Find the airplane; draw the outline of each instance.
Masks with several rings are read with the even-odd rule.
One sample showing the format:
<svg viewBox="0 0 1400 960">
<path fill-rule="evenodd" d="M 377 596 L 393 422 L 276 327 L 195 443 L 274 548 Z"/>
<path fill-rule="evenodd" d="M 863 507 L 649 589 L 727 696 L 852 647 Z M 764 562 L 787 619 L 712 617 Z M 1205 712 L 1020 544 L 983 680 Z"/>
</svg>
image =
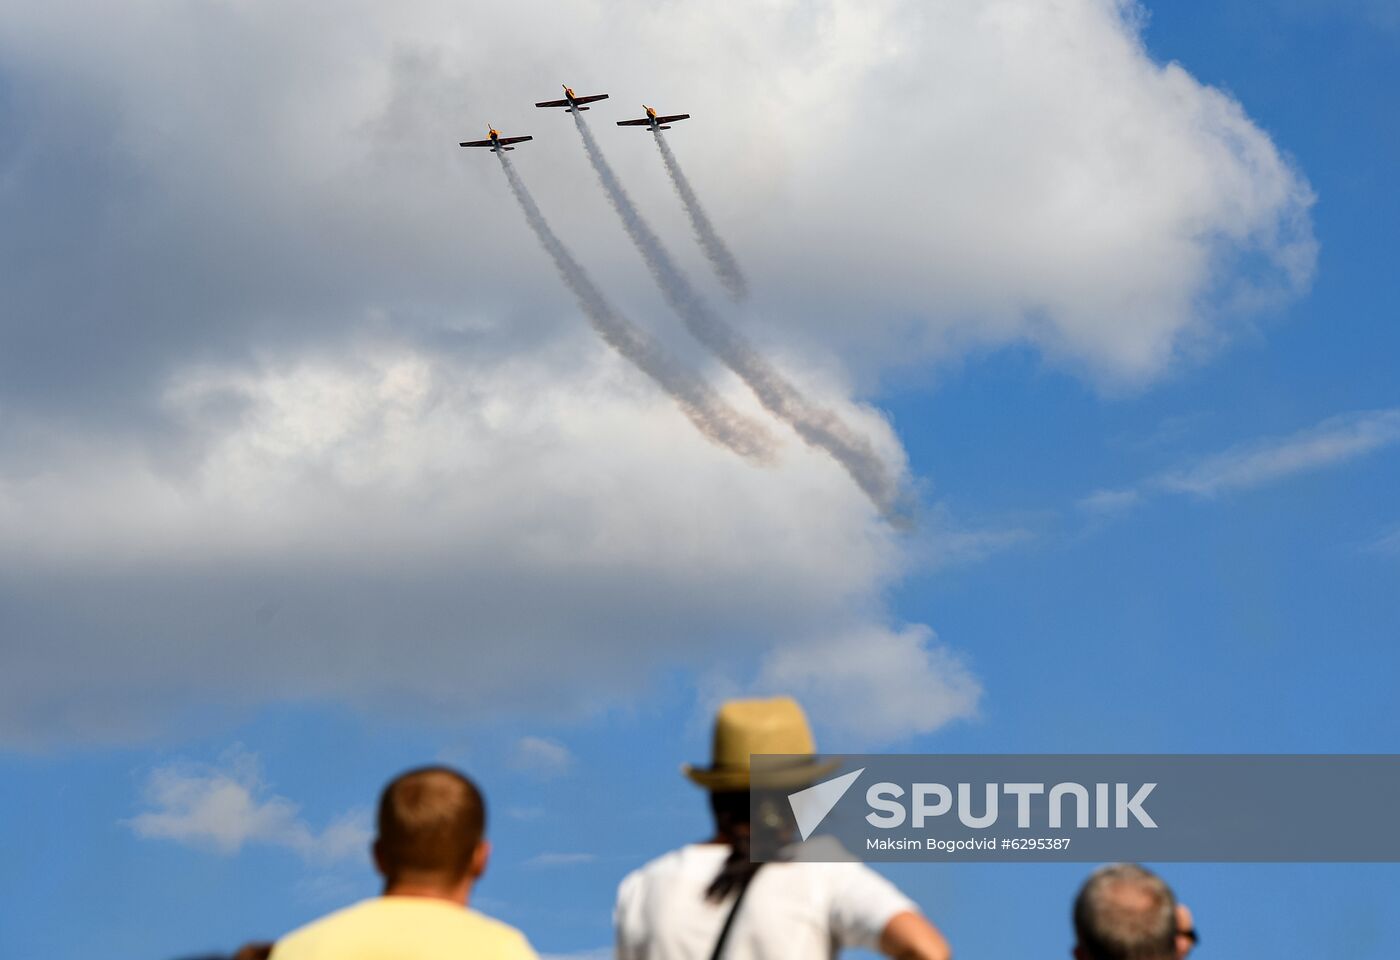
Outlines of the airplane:
<svg viewBox="0 0 1400 960">
<path fill-rule="evenodd" d="M 526 136 L 502 138 L 499 131 L 488 125 L 488 139 L 475 141 L 460 142 L 459 147 L 489 147 L 493 153 L 501 150 L 510 151 L 516 149 L 512 144 L 533 140 L 533 136 Z"/>
<path fill-rule="evenodd" d="M 609 95 L 605 94 L 577 97 L 571 87 L 562 84 L 565 94 L 565 99 L 535 103 L 535 107 L 566 107 L 566 112 L 585 111 L 591 108 L 582 105 L 608 98 Z"/>
<path fill-rule="evenodd" d="M 636 120 L 618 121 L 617 126 L 647 126 L 654 133 L 660 130 L 670 129 L 670 123 L 690 118 L 689 114 L 665 116 L 658 116 L 655 109 L 644 104 L 645 117 Z"/>
</svg>

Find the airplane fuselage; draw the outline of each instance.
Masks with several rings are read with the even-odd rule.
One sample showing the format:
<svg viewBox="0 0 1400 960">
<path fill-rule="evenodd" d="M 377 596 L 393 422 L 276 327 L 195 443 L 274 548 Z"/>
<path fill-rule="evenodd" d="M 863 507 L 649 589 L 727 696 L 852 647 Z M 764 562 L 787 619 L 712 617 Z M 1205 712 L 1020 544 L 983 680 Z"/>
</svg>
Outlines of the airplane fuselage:
<svg viewBox="0 0 1400 960">
<path fill-rule="evenodd" d="M 585 111 L 591 109 L 585 104 L 598 100 L 607 99 L 607 94 L 583 96 L 578 96 L 570 86 L 561 83 L 564 93 L 564 98 L 560 100 L 537 102 L 536 107 L 564 107 L 567 112 Z"/>
<path fill-rule="evenodd" d="M 485 140 L 461 142 L 458 146 L 467 147 L 482 147 L 489 148 L 491 152 L 510 151 L 516 149 L 511 144 L 526 142 L 534 138 L 527 136 L 502 138 L 500 132 L 492 126 L 488 125 L 488 135 Z"/>
<path fill-rule="evenodd" d="M 643 104 L 644 116 L 638 121 L 630 121 L 622 125 L 641 125 L 641 121 L 645 121 L 646 128 L 654 134 L 658 134 L 662 131 L 671 129 L 666 120 L 684 119 L 686 117 L 661 117 L 654 108 Z"/>
</svg>

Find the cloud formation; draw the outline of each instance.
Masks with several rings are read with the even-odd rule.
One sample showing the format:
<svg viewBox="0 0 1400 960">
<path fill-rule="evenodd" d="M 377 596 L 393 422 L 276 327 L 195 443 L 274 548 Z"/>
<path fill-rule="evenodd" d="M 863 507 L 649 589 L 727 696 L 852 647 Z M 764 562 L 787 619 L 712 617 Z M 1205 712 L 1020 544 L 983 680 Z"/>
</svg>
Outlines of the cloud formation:
<svg viewBox="0 0 1400 960">
<path fill-rule="evenodd" d="M 1365 546 L 1367 552 L 1391 555 L 1400 555 L 1400 527 L 1396 527 L 1387 531 Z"/>
<path fill-rule="evenodd" d="M 365 856 L 371 837 L 366 812 L 348 813 L 317 832 L 301 818 L 296 803 L 270 792 L 261 775 L 258 757 L 236 747 L 227 752 L 217 765 L 174 764 L 156 768 L 149 774 L 143 791 L 147 809 L 125 822 L 140 837 L 173 841 L 226 854 L 238 853 L 248 843 L 284 847 L 312 861 L 325 862 Z"/>
<path fill-rule="evenodd" d="M 732 665 L 820 693 L 810 662 L 852 668 L 871 700 L 866 733 L 922 730 L 976 706 L 975 679 L 920 626 L 897 623 L 883 599 L 912 560 L 836 465 L 793 441 L 762 471 L 701 440 L 659 390 L 580 331 L 576 305 L 541 260 L 491 157 L 465 156 L 454 144 L 479 123 L 537 137 L 512 157 L 601 289 L 747 418 L 768 417 L 736 381 L 672 328 L 561 118 L 528 107 L 560 78 L 670 105 L 695 117 L 669 134 L 696 189 L 745 261 L 753 296 L 726 316 L 810 396 L 860 432 L 897 475 L 906 461 L 890 422 L 865 402 L 884 371 L 1008 344 L 1027 345 L 1102 385 L 1138 387 L 1225 341 L 1238 316 L 1305 288 L 1314 264 L 1307 183 L 1234 99 L 1145 54 L 1130 5 L 1116 0 L 976 0 L 664 5 L 622 0 L 603 17 L 587 2 L 483 4 L 309 0 L 203 5 L 11 2 L 0 13 L 0 231 L 0 608 L 5 609 L 0 742 L 147 736 L 190 707 L 251 708 L 272 700 L 332 701 L 458 722 L 471 711 L 583 711 L 622 697 L 659 667 Z M 668 242 L 689 229 L 648 144 L 629 136 L 607 150 L 633 196 Z M 874 665 L 927 680 L 938 704 L 885 693 Z"/>
<path fill-rule="evenodd" d="M 1216 340 L 1231 309 L 1306 285 L 1314 260 L 1307 184 L 1233 98 L 1145 55 L 1131 4 L 1121 0 L 900 2 L 743 5 L 743 31 L 712 5 L 658 7 L 629 0 L 604 21 L 579 2 L 462 8 L 445 0 L 416 0 L 387 9 L 363 0 L 201 6 L 15 3 L 0 18 L 6 139 L 1 146 L 6 348 L 0 355 L 5 395 L 64 407 L 118 397 L 132 407 L 154 371 L 210 353 L 246 357 L 248 344 L 306 343 L 389 318 L 418 333 L 513 320 L 524 348 L 556 332 L 568 298 L 541 274 L 488 157 L 466 156 L 454 142 L 487 118 L 538 138 L 515 155 L 565 237 L 589 237 L 588 263 L 634 292 L 641 278 L 569 146 L 565 119 L 528 107 L 547 78 L 566 72 L 615 92 L 652 91 L 695 116 L 670 134 L 716 214 L 751 257 L 762 336 L 826 363 L 838 347 L 873 368 L 981 345 L 1028 342 L 1106 381 L 1137 382 L 1160 374 L 1181 352 Z M 619 133 L 613 160 L 673 237 L 686 230 L 644 140 Z"/>
<path fill-rule="evenodd" d="M 912 626 L 901 631 L 865 630 L 829 637 L 825 643 L 796 645 L 776 650 L 764 663 L 758 686 L 768 691 L 795 693 L 819 719 L 848 742 L 869 745 L 936 730 L 948 723 L 975 716 L 983 690 L 964 657 L 939 642 L 928 627 Z"/>
<path fill-rule="evenodd" d="M 1133 487 L 1098 490 L 1081 499 L 1078 506 L 1091 513 L 1103 515 L 1124 512 L 1154 495 L 1167 494 L 1191 496 L 1208 499 L 1233 492 L 1254 489 L 1299 475 L 1341 465 L 1400 442 L 1400 407 L 1339 415 L 1290 435 L 1245 443 L 1186 466 L 1145 479 Z"/>
<path fill-rule="evenodd" d="M 535 868 L 545 868 L 574 866 L 596 862 L 598 858 L 596 854 L 589 853 L 569 852 L 562 853 L 554 852 L 549 852 L 537 855 L 525 861 L 524 866 Z"/>
<path fill-rule="evenodd" d="M 524 736 L 515 743 L 513 762 L 515 768 L 545 779 L 557 778 L 570 772 L 574 764 L 574 756 L 567 746 L 554 739 L 535 736 Z"/>
<path fill-rule="evenodd" d="M 1164 491 L 1211 497 L 1230 491 L 1251 489 L 1295 475 L 1339 465 L 1400 441 L 1400 408 L 1352 413 L 1330 418 L 1313 427 L 1285 437 L 1266 440 L 1231 449 L 1183 470 L 1162 475 L 1154 483 Z"/>
<path fill-rule="evenodd" d="M 582 331 L 554 365 L 455 361 L 379 341 L 342 356 L 257 370 L 204 367 L 168 385 L 161 404 L 180 441 L 162 454 L 51 433 L 48 467 L 0 481 L 0 520 L 9 535 L 0 566 L 0 599 L 9 613 L 9 669 L 0 678 L 0 735 L 12 741 L 144 736 L 168 717 L 202 704 L 254 706 L 269 700 L 335 700 L 423 719 L 452 720 L 501 712 L 570 714 L 599 708 L 664 665 L 747 658 L 775 641 L 822 637 L 840 625 L 882 623 L 879 590 L 900 569 L 900 544 L 848 478 L 822 455 L 795 442 L 778 467 L 760 472 L 691 431 L 682 414 L 640 374 Z M 895 458 L 901 451 L 882 417 L 833 396 Z M 756 403 L 737 382 L 728 384 L 731 403 L 756 413 Z"/>
</svg>

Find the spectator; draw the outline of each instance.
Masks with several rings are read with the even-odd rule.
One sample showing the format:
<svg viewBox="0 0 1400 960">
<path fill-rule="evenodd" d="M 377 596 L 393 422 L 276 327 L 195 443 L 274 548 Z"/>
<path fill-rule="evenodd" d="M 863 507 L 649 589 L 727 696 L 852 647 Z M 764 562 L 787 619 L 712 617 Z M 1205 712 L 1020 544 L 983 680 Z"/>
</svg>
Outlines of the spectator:
<svg viewBox="0 0 1400 960">
<path fill-rule="evenodd" d="M 184 960 L 267 960 L 274 944 L 267 942 L 251 942 L 244 945 L 230 957 L 223 954 L 216 954 L 184 958 Z"/>
<path fill-rule="evenodd" d="M 815 748 L 805 715 L 792 698 L 729 701 L 721 707 L 716 720 L 712 764 L 705 768 L 686 767 L 687 777 L 708 791 L 716 831 L 709 841 L 688 845 L 660 857 L 625 877 L 618 891 L 615 920 L 618 960 L 775 960 L 834 956 L 841 948 L 869 948 L 902 960 L 948 960 L 950 953 L 945 939 L 890 882 L 863 864 L 800 862 L 752 863 L 749 858 L 750 824 L 749 798 L 751 753 L 813 755 Z M 812 780 L 825 771 L 813 763 Z"/>
<path fill-rule="evenodd" d="M 1112 864 L 1096 870 L 1083 885 L 1074 903 L 1073 920 L 1077 941 L 1073 952 L 1076 960 L 1179 960 L 1189 953 L 1197 939 L 1190 911 L 1178 903 L 1170 887 L 1157 875 L 1137 864 Z"/>
<path fill-rule="evenodd" d="M 389 783 L 381 796 L 378 813 L 378 834 L 373 846 L 374 863 L 384 879 L 384 894 L 329 915 L 283 937 L 272 950 L 272 960 L 442 960 L 470 957 L 474 960 L 536 960 L 532 949 L 520 931 L 468 908 L 473 887 L 486 867 L 490 846 L 484 838 L 484 800 L 475 785 L 463 775 L 446 767 L 427 767 L 407 772 Z"/>
<path fill-rule="evenodd" d="M 1183 960 L 1192 951 L 1199 941 L 1199 936 L 1196 930 L 1192 913 L 1186 905 L 1178 902 L 1176 908 L 1176 923 L 1177 927 L 1176 942 L 1177 956 Z"/>
</svg>

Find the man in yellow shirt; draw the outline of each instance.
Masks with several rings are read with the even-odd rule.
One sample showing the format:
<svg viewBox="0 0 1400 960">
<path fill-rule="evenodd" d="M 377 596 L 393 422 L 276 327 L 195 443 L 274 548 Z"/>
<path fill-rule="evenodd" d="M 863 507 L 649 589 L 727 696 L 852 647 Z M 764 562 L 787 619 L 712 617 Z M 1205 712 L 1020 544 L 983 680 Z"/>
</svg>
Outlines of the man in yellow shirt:
<svg viewBox="0 0 1400 960">
<path fill-rule="evenodd" d="M 467 777 L 447 767 L 426 767 L 407 772 L 389 783 L 381 796 L 378 813 L 378 834 L 373 846 L 374 861 L 385 882 L 384 895 L 337 911 L 289 934 L 275 945 L 271 960 L 459 960 L 538 960 L 526 938 L 516 929 L 468 908 L 472 888 L 487 864 L 490 846 L 484 838 L 485 811 L 481 793 Z"/>
</svg>

